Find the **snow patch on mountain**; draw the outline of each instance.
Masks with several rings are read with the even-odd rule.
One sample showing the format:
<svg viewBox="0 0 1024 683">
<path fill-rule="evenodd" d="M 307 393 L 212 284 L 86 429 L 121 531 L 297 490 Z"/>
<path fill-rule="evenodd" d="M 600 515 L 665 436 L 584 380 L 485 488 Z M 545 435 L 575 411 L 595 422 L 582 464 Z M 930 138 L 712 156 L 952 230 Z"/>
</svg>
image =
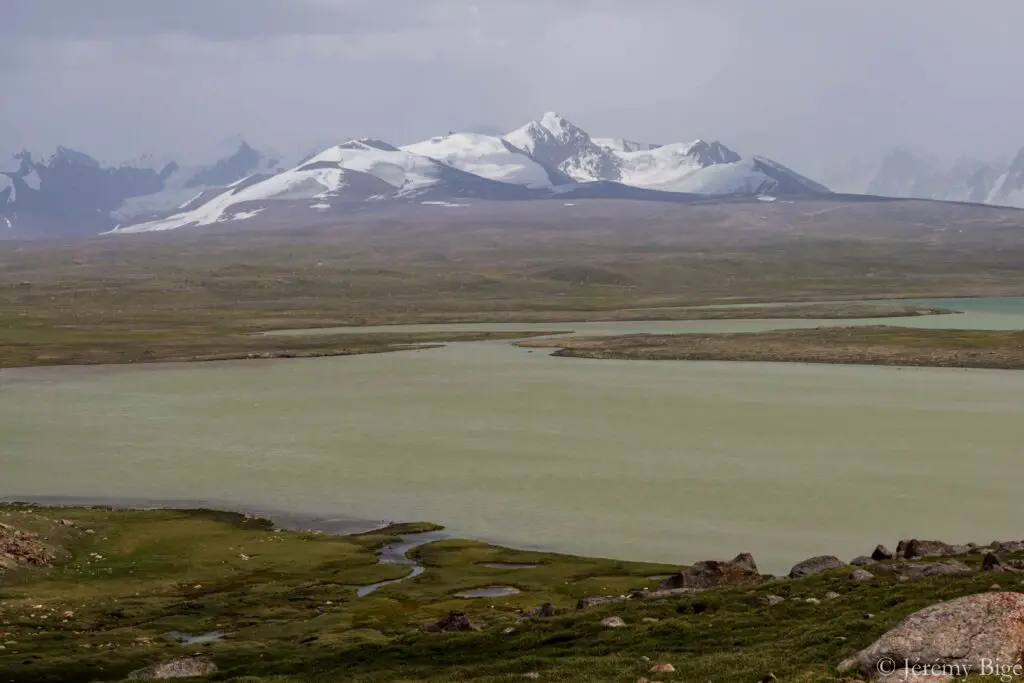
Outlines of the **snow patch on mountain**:
<svg viewBox="0 0 1024 683">
<path fill-rule="evenodd" d="M 525 152 L 499 137 L 474 133 L 456 133 L 401 147 L 404 151 L 438 160 L 463 171 L 494 180 L 539 189 L 548 189 L 554 185 L 546 169 Z"/>
</svg>

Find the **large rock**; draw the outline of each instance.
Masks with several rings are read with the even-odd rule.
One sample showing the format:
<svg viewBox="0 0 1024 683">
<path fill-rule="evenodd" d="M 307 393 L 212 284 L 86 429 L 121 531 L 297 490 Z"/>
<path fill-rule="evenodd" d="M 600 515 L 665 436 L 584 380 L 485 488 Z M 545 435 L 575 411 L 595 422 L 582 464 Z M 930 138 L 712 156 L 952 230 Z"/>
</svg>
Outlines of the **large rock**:
<svg viewBox="0 0 1024 683">
<path fill-rule="evenodd" d="M 803 561 L 793 566 L 789 574 L 789 578 L 801 578 L 814 575 L 826 571 L 847 566 L 835 556 L 817 556 Z"/>
<path fill-rule="evenodd" d="M 896 563 L 888 565 L 880 565 L 875 568 L 876 572 L 883 571 L 894 572 L 901 576 L 911 579 L 925 578 L 933 576 L 952 575 L 964 575 L 972 572 L 971 568 L 958 560 L 948 560 L 940 562 L 912 562 Z"/>
<path fill-rule="evenodd" d="M 193 656 L 165 661 L 154 665 L 134 671 L 128 674 L 128 679 L 161 679 L 202 677 L 209 676 L 217 672 L 217 665 L 207 656 Z"/>
<path fill-rule="evenodd" d="M 936 604 L 910 615 L 870 646 L 840 664 L 840 672 L 855 670 L 877 681 L 947 680 L 952 674 L 990 676 L 999 679 L 998 673 L 985 667 L 1019 665 L 1024 651 L 1024 594 L 1000 592 L 974 595 Z M 929 678 L 924 675 L 938 673 Z"/>
<path fill-rule="evenodd" d="M 724 586 L 752 585 L 761 582 L 761 577 L 753 557 L 748 553 L 743 553 L 728 562 L 711 560 L 698 562 L 663 581 L 658 587 L 659 591 L 678 589 L 706 589 Z"/>
<path fill-rule="evenodd" d="M 893 553 L 887 549 L 884 545 L 878 545 L 872 553 L 871 558 L 877 561 L 889 560 L 893 558 Z"/>
<path fill-rule="evenodd" d="M 897 556 L 907 559 L 937 557 L 946 557 L 960 555 L 968 553 L 970 549 L 967 545 L 955 546 L 939 541 L 933 541 L 913 539 L 903 542 L 902 540 L 897 551 Z"/>
</svg>

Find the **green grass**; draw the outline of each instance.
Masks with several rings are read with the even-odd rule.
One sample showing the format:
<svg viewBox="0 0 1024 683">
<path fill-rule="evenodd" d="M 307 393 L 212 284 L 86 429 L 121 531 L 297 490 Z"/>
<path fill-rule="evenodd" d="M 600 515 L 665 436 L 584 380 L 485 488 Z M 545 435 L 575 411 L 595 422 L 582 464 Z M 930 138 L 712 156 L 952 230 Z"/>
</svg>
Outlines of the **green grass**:
<svg viewBox="0 0 1024 683">
<path fill-rule="evenodd" d="M 389 341 L 255 339 L 251 334 L 272 329 L 411 323 L 538 322 L 632 319 L 689 319 L 696 316 L 687 306 L 744 302 L 801 302 L 903 297 L 1024 295 L 1024 212 L 913 201 L 902 204 L 810 201 L 768 206 L 746 205 L 665 206 L 654 204 L 583 202 L 568 212 L 543 202 L 471 208 L 428 221 L 422 216 L 371 214 L 336 219 L 329 225 L 275 232 L 226 233 L 214 229 L 96 239 L 70 244 L 0 242 L 0 366 L 227 357 L 262 352 L 303 354 L 365 352 L 389 346 Z M 745 317 L 744 311 L 702 311 L 702 317 Z"/>
<path fill-rule="evenodd" d="M 883 574 L 868 582 L 849 582 L 846 569 L 802 580 L 773 580 L 753 588 L 720 589 L 665 600 L 635 601 L 581 611 L 573 609 L 577 598 L 655 586 L 648 577 L 674 567 L 507 549 L 465 540 L 445 540 L 423 546 L 412 553 L 428 568 L 419 578 L 387 587 L 363 599 L 354 595 L 357 586 L 403 575 L 405 568 L 376 564 L 375 549 L 404 533 L 434 529 L 428 524 L 348 537 L 272 531 L 265 522 L 212 511 L 126 511 L 2 506 L 0 521 L 36 532 L 68 553 L 57 567 L 0 574 L 0 644 L 0 668 L 6 680 L 22 683 L 115 681 L 134 668 L 192 652 L 208 652 L 222 669 L 217 680 L 275 682 L 513 681 L 534 670 L 548 681 L 636 681 L 655 661 L 671 662 L 678 673 L 657 675 L 663 681 L 753 681 L 772 671 L 782 682 L 839 680 L 833 667 L 847 655 L 867 645 L 909 613 L 940 600 L 987 590 L 996 581 L 1011 589 L 1012 576 L 981 573 L 904 582 Z M 429 634 L 420 627 L 455 609 L 466 611 L 483 630 L 475 633 Z M 458 600 L 454 592 L 488 585 L 512 585 L 522 594 L 493 600 Z M 227 639 L 207 645 L 183 646 L 166 635 L 173 630 L 195 633 L 223 630 Z M 563 616 L 517 623 L 521 611 L 548 602 L 567 609 Z M 492 569 L 482 565 L 494 562 L 536 562 L 535 569 Z M 599 621 L 610 614 L 624 618 L 627 628 L 607 630 Z M 771 593 L 788 599 L 769 607 L 762 598 Z M 808 597 L 822 598 L 818 606 L 793 599 Z M 73 519 L 76 527 L 60 526 L 61 518 Z M 836 600 L 823 599 L 830 590 L 841 594 Z M 981 556 L 968 556 L 967 561 L 977 566 Z"/>
</svg>

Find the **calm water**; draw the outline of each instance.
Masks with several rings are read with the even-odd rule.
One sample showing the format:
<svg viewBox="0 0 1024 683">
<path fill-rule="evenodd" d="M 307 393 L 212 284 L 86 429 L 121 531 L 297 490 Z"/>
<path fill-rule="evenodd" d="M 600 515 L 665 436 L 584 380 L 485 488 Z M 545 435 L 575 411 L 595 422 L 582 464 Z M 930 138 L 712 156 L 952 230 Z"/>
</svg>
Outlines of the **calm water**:
<svg viewBox="0 0 1024 683">
<path fill-rule="evenodd" d="M 1024 538 L 1019 522 L 1019 482 L 1024 480 L 1024 373 L 1013 371 L 925 369 L 757 363 L 598 361 L 553 358 L 496 341 L 390 354 L 286 361 L 0 372 L 0 497 L 61 496 L 208 500 L 318 514 L 440 522 L 452 533 L 510 544 L 624 558 L 687 562 L 751 551 L 765 571 L 781 571 L 803 557 L 829 552 L 849 557 L 909 535 L 955 541 Z M 911 326 L 1024 328 L 1024 299 L 1010 304 L 968 300 L 965 315 L 900 320 Z M 781 328 L 794 321 L 594 324 L 610 331 Z M 574 323 L 559 328 L 593 332 Z"/>
</svg>

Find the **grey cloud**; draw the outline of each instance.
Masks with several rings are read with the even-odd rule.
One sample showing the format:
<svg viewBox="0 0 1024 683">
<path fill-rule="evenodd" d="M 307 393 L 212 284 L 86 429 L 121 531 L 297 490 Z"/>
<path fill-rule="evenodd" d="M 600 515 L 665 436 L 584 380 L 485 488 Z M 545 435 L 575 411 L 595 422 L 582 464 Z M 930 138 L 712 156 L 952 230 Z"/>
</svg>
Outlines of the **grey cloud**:
<svg viewBox="0 0 1024 683">
<path fill-rule="evenodd" d="M 342 0 L 172 0 L 8 0 L 4 9 L 4 21 L 0 23 L 0 39 L 41 40 L 69 39 L 78 40 L 100 40 L 163 34 L 185 34 L 212 40 L 243 40 L 280 35 L 347 34 L 393 27 L 404 17 L 402 13 L 390 14 L 387 6 L 397 4 L 392 0 L 379 0 L 375 3 L 349 2 Z M 403 10 L 409 3 L 400 2 Z"/>
<path fill-rule="evenodd" d="M 0 92 L 17 105 L 0 108 L 0 136 L 7 145 L 38 147 L 72 144 L 114 159 L 150 150 L 187 152 L 234 133 L 298 154 L 351 135 L 371 135 L 402 143 L 445 131 L 480 127 L 508 129 L 555 108 L 593 133 L 664 142 L 701 137 L 720 140 L 746 154 L 761 153 L 802 169 L 850 156 L 879 155 L 893 145 L 909 145 L 944 155 L 1007 156 L 1024 144 L 1022 48 L 1013 30 L 1024 22 L 1024 3 L 1014 0 L 965 3 L 960 0 L 734 0 L 728 3 L 706 0 L 300 0 L 7 0 L 0 28 Z"/>
</svg>

